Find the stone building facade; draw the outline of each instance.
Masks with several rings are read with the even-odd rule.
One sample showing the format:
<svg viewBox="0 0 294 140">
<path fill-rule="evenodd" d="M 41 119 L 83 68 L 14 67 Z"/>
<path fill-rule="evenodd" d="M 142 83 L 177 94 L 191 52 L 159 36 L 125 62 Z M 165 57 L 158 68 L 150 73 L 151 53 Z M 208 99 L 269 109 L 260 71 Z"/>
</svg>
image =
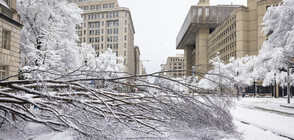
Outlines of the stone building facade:
<svg viewBox="0 0 294 140">
<path fill-rule="evenodd" d="M 0 44 L 0 80 L 10 76 L 18 74 L 19 70 L 20 58 L 19 59 L 20 45 L 20 39 L 21 35 L 20 34 L 22 26 L 20 22 L 20 18 L 16 11 L 16 0 L 1 0 L 0 3 L 0 37 L 1 35 Z M 9 79 L 10 80 L 17 80 L 17 76 Z"/>
<path fill-rule="evenodd" d="M 108 49 L 110 49 L 119 56 L 123 58 L 123 61 L 119 62 L 124 64 L 125 68 L 124 72 L 131 74 L 135 74 L 135 60 L 134 53 L 135 55 L 134 37 L 135 31 L 132 19 L 131 14 L 128 8 L 120 7 L 117 0 L 68 0 L 68 2 L 77 4 L 84 11 L 82 15 L 83 21 L 82 26 L 77 27 L 77 31 L 80 38 L 79 44 L 85 43 L 90 44 L 94 47 L 98 56 L 103 53 Z"/>
<path fill-rule="evenodd" d="M 166 63 L 167 64 L 162 64 L 161 67 L 161 71 L 165 73 L 160 73 L 160 76 L 163 76 L 171 78 L 181 78 L 185 77 L 185 68 L 184 63 L 185 65 L 184 56 L 183 54 L 177 54 L 177 56 L 173 57 L 168 57 Z M 167 72 L 164 72 L 165 71 Z"/>
</svg>

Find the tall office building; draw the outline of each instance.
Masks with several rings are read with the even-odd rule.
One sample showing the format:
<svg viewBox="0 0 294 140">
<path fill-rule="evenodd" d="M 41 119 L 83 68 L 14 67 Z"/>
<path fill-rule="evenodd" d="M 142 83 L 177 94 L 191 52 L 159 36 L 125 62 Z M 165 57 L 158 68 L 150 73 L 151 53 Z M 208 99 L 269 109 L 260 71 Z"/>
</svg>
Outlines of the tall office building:
<svg viewBox="0 0 294 140">
<path fill-rule="evenodd" d="M 212 68 L 208 61 L 216 56 L 218 51 L 221 58 L 225 63 L 229 63 L 229 59 L 232 57 L 237 58 L 241 58 L 247 55 L 258 55 L 264 41 L 267 39 L 268 35 L 264 35 L 262 31 L 263 25 L 262 26 L 264 16 L 268 7 L 278 5 L 283 0 L 247 0 L 247 6 L 220 5 L 216 6 L 209 6 L 209 0 L 200 0 L 197 6 L 192 6 L 177 37 L 177 49 L 183 49 L 185 56 L 186 76 L 191 76 L 192 66 L 196 66 L 196 72 L 206 73 Z M 253 87 L 248 88 L 246 92 L 252 93 L 256 92 L 257 89 L 259 93 L 269 93 L 275 91 L 277 97 L 279 93 L 278 83 L 275 88 L 269 87 L 262 87 L 262 81 L 257 81 L 257 88 Z M 199 79 L 204 78 L 200 76 Z"/>
<path fill-rule="evenodd" d="M 230 57 L 240 58 L 249 55 L 257 55 L 267 37 L 262 32 L 262 25 L 263 21 L 262 19 L 268 7 L 270 6 L 279 4 L 282 0 L 247 0 L 247 7 L 243 6 L 225 5 L 209 6 L 209 0 L 199 0 L 198 6 L 192 6 L 177 37 L 177 49 L 183 49 L 185 56 L 186 76 L 191 76 L 192 66 L 196 66 L 196 72 L 206 73 L 212 68 L 208 61 L 215 57 L 219 51 L 221 59 L 226 63 L 228 63 Z"/>
<path fill-rule="evenodd" d="M 80 38 L 78 43 L 80 44 L 84 43 L 91 44 L 95 49 L 98 57 L 100 53 L 104 53 L 108 49 L 110 49 L 119 56 L 123 57 L 123 61 L 117 63 L 123 63 L 125 67 L 124 71 L 130 74 L 135 74 L 135 64 L 134 34 L 135 32 L 130 11 L 128 8 L 119 7 L 118 0 L 68 0 L 69 3 L 76 3 L 84 11 L 82 15 L 83 21 L 82 26 L 77 27 L 77 32 Z"/>
<path fill-rule="evenodd" d="M 19 70 L 20 58 L 19 59 L 20 43 L 20 32 L 22 27 L 19 16 L 16 11 L 16 1 L 18 0 L 0 0 L 0 33 L 1 37 L 0 41 L 0 80 L 1 80 L 9 76 L 15 75 L 18 74 Z M 17 80 L 17 77 L 16 77 L 9 79 L 12 80 Z"/>
</svg>

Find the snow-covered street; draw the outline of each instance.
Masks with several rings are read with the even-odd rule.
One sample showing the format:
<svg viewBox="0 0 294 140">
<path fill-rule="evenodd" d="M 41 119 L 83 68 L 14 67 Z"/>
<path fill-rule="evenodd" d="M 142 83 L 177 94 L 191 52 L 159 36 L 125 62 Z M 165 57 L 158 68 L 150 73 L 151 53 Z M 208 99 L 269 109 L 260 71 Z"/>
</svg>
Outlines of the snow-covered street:
<svg viewBox="0 0 294 140">
<path fill-rule="evenodd" d="M 247 98 L 238 100 L 235 108 L 230 111 L 234 117 L 236 126 L 238 127 L 238 131 L 242 134 L 245 140 L 279 140 L 294 139 L 294 108 L 291 108 L 294 104 L 286 105 L 286 99 L 282 99 L 260 98 Z M 283 106 L 290 106 L 290 108 L 282 107 Z"/>
</svg>

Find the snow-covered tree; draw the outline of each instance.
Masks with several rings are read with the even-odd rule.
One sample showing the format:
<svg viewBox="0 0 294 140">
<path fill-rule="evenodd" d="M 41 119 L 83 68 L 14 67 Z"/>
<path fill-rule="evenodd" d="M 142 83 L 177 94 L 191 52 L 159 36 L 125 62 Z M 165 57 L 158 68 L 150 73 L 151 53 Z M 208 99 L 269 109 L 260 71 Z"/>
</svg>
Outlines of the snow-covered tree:
<svg viewBox="0 0 294 140">
<path fill-rule="evenodd" d="M 220 84 L 224 89 L 232 89 L 228 91 L 230 92 L 237 87 L 239 88 L 243 88 L 247 86 L 251 85 L 254 80 L 254 76 L 252 75 L 252 71 L 253 67 L 251 62 L 253 62 L 256 57 L 254 56 L 246 56 L 242 58 L 234 59 L 236 58 L 230 58 L 230 62 L 228 64 L 224 64 L 219 57 L 220 56 L 218 56 L 211 60 L 210 61 L 211 65 L 212 63 L 213 69 L 208 72 L 205 76 L 204 78 L 199 81 L 198 86 L 202 88 L 212 90 L 216 90 L 220 88 Z"/>
<path fill-rule="evenodd" d="M 53 70 L 62 74 L 64 74 L 71 70 L 75 69 L 80 65 L 79 52 L 79 48 L 76 43 L 78 36 L 75 31 L 76 26 L 81 24 L 82 20 L 81 16 L 82 10 L 75 5 L 67 3 L 67 1 L 63 0 L 18 0 L 17 6 L 17 10 L 20 16 L 21 20 L 24 26 L 21 32 L 21 56 L 22 64 L 24 70 L 28 70 L 37 69 L 46 71 L 49 70 Z M 46 76 L 42 75 L 46 80 Z"/>
<path fill-rule="evenodd" d="M 294 19 L 293 21 L 294 11 L 293 9 L 294 5 L 294 0 L 283 0 L 283 3 L 277 6 L 272 6 L 268 8 L 266 13 L 263 19 L 264 23 L 263 22 L 264 27 L 263 31 L 265 35 L 269 35 L 268 39 L 264 43 L 259 53 L 257 61 L 254 62 L 256 67 L 253 72 L 256 75 L 260 74 L 264 81 L 263 85 L 265 86 L 270 84 L 275 81 L 284 84 L 284 80 L 286 76 L 285 72 L 289 66 L 287 66 L 290 62 L 290 65 L 293 64 L 292 58 L 294 58 Z"/>
<path fill-rule="evenodd" d="M 41 124 L 53 131 L 61 132 L 70 130 L 75 138 L 85 139 L 86 138 L 98 139 L 102 137 L 106 139 L 129 138 L 154 137 L 160 137 L 166 139 L 182 139 L 180 138 L 220 139 L 234 134 L 234 129 L 231 116 L 228 109 L 231 103 L 229 98 L 223 98 L 219 96 L 210 96 L 209 91 L 199 90 L 194 86 L 172 79 L 164 78 L 174 85 L 180 85 L 194 90 L 199 96 L 193 97 L 180 89 L 177 89 L 163 85 L 145 82 L 131 85 L 139 89 L 144 89 L 140 93 L 120 93 L 113 85 L 98 89 L 92 86 L 91 81 L 102 81 L 114 84 L 128 85 L 127 80 L 135 78 L 137 81 L 141 76 L 136 77 L 130 76 L 116 78 L 110 77 L 108 78 L 96 76 L 90 71 L 84 70 L 82 71 L 75 71 L 65 75 L 57 74 L 58 78 L 50 80 L 41 80 L 0 81 L 0 86 L 8 88 L 0 89 L 0 121 L 2 121 L 4 127 L 13 126 L 21 130 L 23 123 L 26 127 L 26 122 L 32 122 L 36 124 Z M 145 76 L 157 77 L 157 75 L 150 74 Z M 25 140 L 29 136 L 24 136 Z M 43 73 L 46 71 L 38 71 Z"/>
</svg>

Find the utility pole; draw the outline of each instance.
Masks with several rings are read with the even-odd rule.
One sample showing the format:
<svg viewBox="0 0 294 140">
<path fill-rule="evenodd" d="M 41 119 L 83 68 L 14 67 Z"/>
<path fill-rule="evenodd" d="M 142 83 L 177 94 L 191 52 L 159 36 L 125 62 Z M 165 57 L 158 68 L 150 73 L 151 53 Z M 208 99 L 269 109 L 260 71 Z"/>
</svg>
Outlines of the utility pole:
<svg viewBox="0 0 294 140">
<path fill-rule="evenodd" d="M 256 97 L 256 80 L 254 78 L 254 97 Z"/>
<path fill-rule="evenodd" d="M 287 73 L 287 92 L 288 100 L 288 104 L 290 104 L 290 97 L 291 97 L 290 93 L 291 95 L 290 90 L 290 65 L 289 62 L 287 66 L 288 66 Z"/>
<path fill-rule="evenodd" d="M 237 84 L 237 97 L 239 97 L 239 86 L 237 82 L 236 86 Z M 238 71 L 237 74 L 237 78 L 239 74 L 239 73 Z"/>
<path fill-rule="evenodd" d="M 221 73 L 220 69 L 221 71 L 220 66 L 221 61 L 220 56 L 220 52 L 217 52 L 218 57 L 219 61 L 219 83 L 220 91 L 220 95 L 222 95 L 222 83 L 221 85 L 222 81 Z"/>
</svg>

